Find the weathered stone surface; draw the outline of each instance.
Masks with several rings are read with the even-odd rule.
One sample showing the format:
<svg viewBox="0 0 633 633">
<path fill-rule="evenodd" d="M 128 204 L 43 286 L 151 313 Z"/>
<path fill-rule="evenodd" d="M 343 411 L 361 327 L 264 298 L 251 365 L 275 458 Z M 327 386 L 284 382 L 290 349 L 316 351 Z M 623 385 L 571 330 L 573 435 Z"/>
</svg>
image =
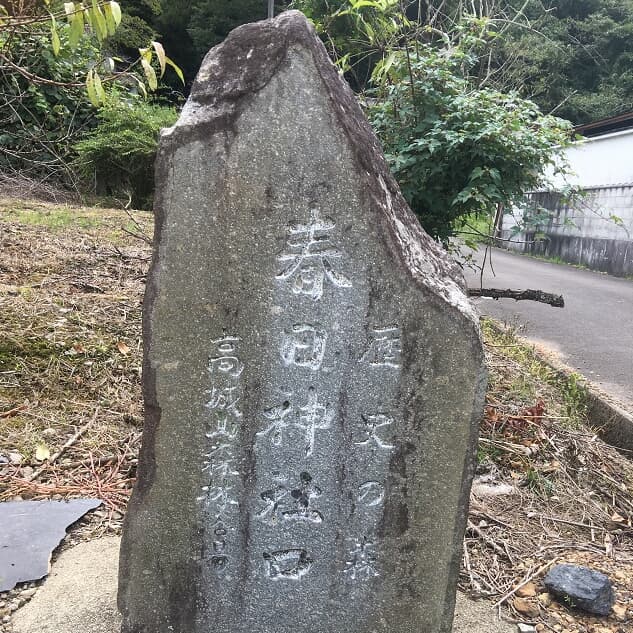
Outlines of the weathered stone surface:
<svg viewBox="0 0 633 633">
<path fill-rule="evenodd" d="M 65 536 L 67 527 L 75 522 L 90 510 L 99 506 L 102 502 L 97 499 L 74 499 L 67 501 L 17 501 L 0 503 L 0 591 L 7 591 L 20 582 L 40 579 L 48 574 L 51 555 L 53 550 Z"/>
<path fill-rule="evenodd" d="M 450 630 L 485 376 L 476 319 L 463 293 L 460 271 L 421 230 L 390 175 L 379 146 L 347 85 L 342 81 L 313 30 L 301 14 L 291 11 L 272 21 L 241 27 L 207 55 L 179 122 L 162 136 L 157 169 L 157 225 L 154 259 L 146 293 L 144 387 L 146 418 L 138 481 L 125 523 L 120 569 L 119 603 L 126 633 L 366 633 L 446 633 Z"/>
<path fill-rule="evenodd" d="M 600 615 L 608 615 L 615 601 L 615 597 L 611 582 L 605 574 L 582 566 L 567 564 L 560 564 L 552 568 L 544 578 L 544 584 L 548 591 L 561 600 L 568 606 Z"/>
</svg>

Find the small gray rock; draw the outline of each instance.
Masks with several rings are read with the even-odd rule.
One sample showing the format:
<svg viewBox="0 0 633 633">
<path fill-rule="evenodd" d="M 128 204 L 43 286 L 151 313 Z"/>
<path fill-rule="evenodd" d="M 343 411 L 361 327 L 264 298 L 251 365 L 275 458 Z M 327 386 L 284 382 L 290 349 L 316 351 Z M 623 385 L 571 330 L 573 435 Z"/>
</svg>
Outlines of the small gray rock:
<svg viewBox="0 0 633 633">
<path fill-rule="evenodd" d="M 605 616 L 609 614 L 615 601 L 615 597 L 611 583 L 608 577 L 601 573 L 585 567 L 568 564 L 559 564 L 550 570 L 544 580 L 544 584 L 548 591 L 560 599 L 569 606 L 577 608 L 587 612 Z"/>
<path fill-rule="evenodd" d="M 532 625 L 527 624 L 523 623 L 517 623 L 517 626 L 519 633 L 536 633 L 536 628 Z"/>
<path fill-rule="evenodd" d="M 22 454 L 18 452 L 10 452 L 8 455 L 9 462 L 12 464 L 17 465 L 21 464 L 24 458 Z"/>
</svg>

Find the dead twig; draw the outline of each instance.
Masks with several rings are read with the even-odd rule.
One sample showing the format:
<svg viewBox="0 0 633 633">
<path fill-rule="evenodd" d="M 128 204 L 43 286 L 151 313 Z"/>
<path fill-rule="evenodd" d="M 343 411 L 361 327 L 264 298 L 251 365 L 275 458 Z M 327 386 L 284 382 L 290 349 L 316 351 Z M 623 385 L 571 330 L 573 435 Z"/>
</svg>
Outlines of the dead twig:
<svg viewBox="0 0 633 633">
<path fill-rule="evenodd" d="M 4 419 L 8 418 L 13 417 L 24 411 L 28 408 L 27 405 L 21 405 L 4 412 L 0 413 L 0 418 Z M 5 373 L 10 373 L 8 372 L 2 372 Z"/>
<path fill-rule="evenodd" d="M 53 464 L 63 455 L 65 451 L 73 445 L 88 429 L 97 419 L 100 409 L 98 405 L 91 419 L 84 425 L 54 454 L 49 458 L 47 462 L 37 469 L 28 477 L 24 479 L 29 482 L 34 480 L 45 470 Z"/>
<path fill-rule="evenodd" d="M 541 574 L 555 563 L 557 559 L 553 559 L 540 567 L 534 572 L 529 574 L 522 582 L 517 585 L 510 591 L 505 594 L 492 606 L 495 608 L 501 605 L 505 602 L 517 592 L 520 589 L 526 585 L 535 578 Z"/>
<path fill-rule="evenodd" d="M 563 296 L 532 289 L 522 290 L 501 289 L 489 288 L 468 288 L 468 295 L 472 297 L 489 297 L 497 300 L 501 298 L 510 298 L 517 301 L 524 300 L 529 300 L 544 303 L 556 307 L 564 308 L 564 300 Z"/>
</svg>

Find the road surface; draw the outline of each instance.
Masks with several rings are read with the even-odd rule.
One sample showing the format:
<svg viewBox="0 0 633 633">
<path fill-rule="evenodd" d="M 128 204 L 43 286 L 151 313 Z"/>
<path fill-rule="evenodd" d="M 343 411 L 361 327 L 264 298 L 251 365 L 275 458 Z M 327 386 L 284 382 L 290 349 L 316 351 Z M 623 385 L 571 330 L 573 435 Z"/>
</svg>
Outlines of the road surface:
<svg viewBox="0 0 633 633">
<path fill-rule="evenodd" d="M 492 249 L 493 272 L 487 263 L 483 278 L 483 288 L 537 289 L 563 295 L 565 300 L 565 308 L 555 308 L 531 301 L 497 300 L 484 298 L 473 299 L 481 313 L 511 325 L 524 326 L 523 336 L 556 352 L 561 360 L 620 401 L 628 411 L 633 412 L 633 281 L 577 268 L 568 265 L 551 263 L 497 249 Z M 468 286 L 480 287 L 479 272 L 466 271 Z M 482 250 L 476 254 L 480 263 L 483 257 Z"/>
</svg>

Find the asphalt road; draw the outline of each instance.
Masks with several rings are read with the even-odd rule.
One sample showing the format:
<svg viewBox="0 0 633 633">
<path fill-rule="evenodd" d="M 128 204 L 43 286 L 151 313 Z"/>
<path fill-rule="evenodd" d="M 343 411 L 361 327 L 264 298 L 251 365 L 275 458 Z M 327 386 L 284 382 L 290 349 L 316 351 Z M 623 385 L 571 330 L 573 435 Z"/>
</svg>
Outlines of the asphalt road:
<svg viewBox="0 0 633 633">
<path fill-rule="evenodd" d="M 580 269 L 567 265 L 550 263 L 492 248 L 492 264 L 494 272 L 487 263 L 483 278 L 483 288 L 537 289 L 563 295 L 566 306 L 562 309 L 531 301 L 497 300 L 483 298 L 474 300 L 481 313 L 506 323 L 525 327 L 521 334 L 555 352 L 563 362 L 573 368 L 624 404 L 626 409 L 633 412 L 633 281 Z M 466 271 L 468 286 L 480 287 L 479 272 Z M 479 261 L 483 259 L 483 250 L 476 254 Z"/>
</svg>

